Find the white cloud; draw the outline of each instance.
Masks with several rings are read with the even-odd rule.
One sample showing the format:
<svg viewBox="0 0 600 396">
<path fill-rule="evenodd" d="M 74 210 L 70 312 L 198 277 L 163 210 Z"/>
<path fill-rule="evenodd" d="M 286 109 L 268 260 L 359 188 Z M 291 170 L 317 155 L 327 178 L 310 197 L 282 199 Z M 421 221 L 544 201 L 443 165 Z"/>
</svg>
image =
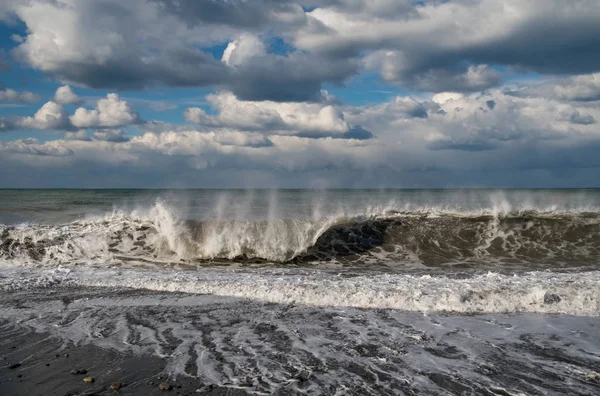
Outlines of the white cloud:
<svg viewBox="0 0 600 396">
<path fill-rule="evenodd" d="M 73 92 L 70 86 L 65 85 L 58 88 L 54 96 L 54 101 L 59 104 L 66 105 L 72 105 L 81 104 L 82 100 Z"/>
<path fill-rule="evenodd" d="M 0 90 L 0 101 L 14 102 L 19 103 L 34 103 L 40 100 L 40 96 L 31 92 L 26 91 L 22 92 L 18 92 L 14 90 L 10 89 Z"/>
<path fill-rule="evenodd" d="M 140 167 L 149 170 L 155 167 L 157 163 L 167 161 L 171 166 L 184 164 L 190 169 L 254 169 L 265 170 L 280 169 L 284 171 L 301 172 L 326 168 L 365 169 L 380 166 L 386 162 L 381 155 L 375 155 L 381 152 L 381 147 L 377 141 L 342 140 L 329 138 L 315 139 L 287 136 L 274 136 L 268 137 L 258 134 L 233 131 L 203 132 L 196 131 L 176 132 L 169 131 L 158 133 L 146 133 L 140 136 L 135 136 L 127 141 L 117 141 L 110 139 L 85 140 L 82 135 L 74 139 L 61 139 L 41 144 L 33 139 L 29 141 L 18 141 L 7 143 L 5 149 L 15 154 L 62 155 L 70 155 L 75 160 L 93 164 L 100 167 L 107 165 L 116 166 Z"/>
<path fill-rule="evenodd" d="M 264 57 L 267 53 L 266 47 L 262 41 L 255 36 L 248 34 L 246 34 L 235 40 L 230 42 L 224 51 L 222 58 L 222 62 L 231 67 L 234 67 L 242 65 L 254 57 Z"/>
<path fill-rule="evenodd" d="M 40 156 L 61 157 L 70 156 L 74 154 L 71 150 L 63 145 L 61 141 L 53 141 L 41 143 L 36 139 L 30 138 L 12 141 L 0 142 L 0 152 Z"/>
<path fill-rule="evenodd" d="M 100 99 L 97 103 L 97 109 L 89 110 L 81 107 L 77 109 L 73 115 L 69 118 L 74 127 L 81 128 L 117 127 L 134 124 L 140 121 L 139 115 L 133 110 L 127 102 L 123 100 L 116 94 L 110 92 L 105 99 Z"/>
<path fill-rule="evenodd" d="M 11 117 L 0 119 L 0 131 L 19 129 L 74 129 L 97 128 L 106 129 L 120 127 L 140 123 L 141 119 L 126 101 L 120 99 L 117 94 L 109 93 L 107 97 L 98 101 L 96 109 L 91 110 L 80 107 L 70 117 L 62 105 L 53 101 L 46 102 L 32 117 Z M 57 95 L 65 104 L 67 99 L 73 100 L 74 96 L 68 95 L 69 90 L 58 90 Z M 77 134 L 71 134 L 69 138 L 75 138 Z M 100 136 L 105 136 L 101 132 Z"/>
<path fill-rule="evenodd" d="M 332 105 L 324 103 L 308 103 L 257 101 L 240 101 L 234 94 L 227 92 L 220 93 L 206 96 L 209 104 L 218 111 L 218 115 L 209 115 L 200 108 L 188 108 L 183 114 L 188 121 L 210 127 L 230 128 L 251 131 L 259 131 L 276 134 L 298 135 L 319 137 L 326 136 L 342 137 L 351 132 L 353 127 L 346 122 L 341 111 Z"/>
<path fill-rule="evenodd" d="M 67 128 L 69 124 L 67 113 L 62 106 L 52 101 L 49 101 L 42 106 L 35 114 L 33 117 L 24 117 L 18 120 L 17 124 L 20 128 L 43 129 L 60 129 Z"/>
<path fill-rule="evenodd" d="M 585 101 L 600 100 L 600 73 L 592 74 L 572 77 L 561 81 L 555 85 L 554 90 L 556 97 L 566 100 Z"/>
<path fill-rule="evenodd" d="M 424 153 L 431 150 L 444 150 L 470 152 L 496 150 L 507 156 L 511 156 L 519 149 L 532 145 L 542 148 L 548 145 L 564 144 L 600 139 L 600 133 L 594 125 L 600 114 L 600 108 L 583 104 L 566 103 L 562 101 L 542 98 L 521 98 L 497 90 L 481 94 L 442 93 L 434 95 L 432 99 L 419 102 L 411 98 L 398 97 L 393 102 L 359 108 L 351 108 L 346 111 L 346 119 L 350 122 L 360 123 L 373 132 L 382 140 L 389 143 L 401 141 L 404 149 Z M 449 166 L 453 163 L 462 162 L 464 158 L 445 158 L 449 163 L 441 166 Z M 436 158 L 429 153 L 430 159 Z"/>
</svg>

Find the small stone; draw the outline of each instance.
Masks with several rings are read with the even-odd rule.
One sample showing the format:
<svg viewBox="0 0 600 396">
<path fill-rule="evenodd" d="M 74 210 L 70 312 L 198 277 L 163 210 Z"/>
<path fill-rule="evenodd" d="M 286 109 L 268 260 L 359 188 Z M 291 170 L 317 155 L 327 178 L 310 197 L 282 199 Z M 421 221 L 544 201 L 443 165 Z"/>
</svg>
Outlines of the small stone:
<svg viewBox="0 0 600 396">
<path fill-rule="evenodd" d="M 162 383 L 159 386 L 159 390 L 164 391 L 168 391 L 172 390 L 172 386 L 170 384 Z"/>
<path fill-rule="evenodd" d="M 76 375 L 83 375 L 87 374 L 87 370 L 85 369 L 74 369 L 70 371 L 71 374 Z"/>
<path fill-rule="evenodd" d="M 546 293 L 544 296 L 544 303 L 547 304 L 554 304 L 560 302 L 561 300 L 560 296 L 559 296 L 556 294 L 550 293 Z"/>
<path fill-rule="evenodd" d="M 312 375 L 312 373 L 311 372 L 307 370 L 303 370 L 303 371 L 299 373 L 295 378 L 301 382 L 303 382 L 308 381 Z"/>
<path fill-rule="evenodd" d="M 585 379 L 590 382 L 595 384 L 600 385 L 600 373 L 596 372 L 590 372 L 585 375 Z"/>
<path fill-rule="evenodd" d="M 83 377 L 83 382 L 88 383 L 94 383 L 95 379 L 92 377 L 85 377 L 84 379 Z"/>
<path fill-rule="evenodd" d="M 48 363 L 46 363 L 46 366 L 49 367 L 51 365 Z"/>
<path fill-rule="evenodd" d="M 10 369 L 15 369 L 21 366 L 21 364 L 19 363 L 13 363 L 15 364 L 10 364 L 7 366 L 9 370 Z"/>
<path fill-rule="evenodd" d="M 22 374 L 20 374 L 16 376 L 18 377 L 16 378 L 21 378 L 22 376 Z"/>
<path fill-rule="evenodd" d="M 115 382 L 111 384 L 109 388 L 111 390 L 117 390 L 121 389 L 122 385 L 121 382 Z"/>
</svg>

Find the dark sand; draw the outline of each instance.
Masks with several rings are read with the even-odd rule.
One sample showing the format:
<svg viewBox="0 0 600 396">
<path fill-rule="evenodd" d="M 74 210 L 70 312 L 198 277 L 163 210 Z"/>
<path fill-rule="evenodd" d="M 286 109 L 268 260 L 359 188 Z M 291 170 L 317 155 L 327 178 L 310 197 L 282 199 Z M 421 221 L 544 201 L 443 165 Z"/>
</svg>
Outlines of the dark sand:
<svg viewBox="0 0 600 396">
<path fill-rule="evenodd" d="M 600 346 L 599 318 L 552 315 L 427 315 L 398 311 L 274 304 L 228 297 L 114 288 L 55 286 L 0 293 L 0 395 L 243 395 L 247 394 L 404 395 L 479 395 L 560 394 L 587 395 L 600 394 Z M 124 385 L 118 392 L 108 389 L 114 381 Z M 173 388 L 169 391 L 160 391 L 160 383 L 169 383 Z M 85 376 L 92 376 L 96 381 L 90 385 L 83 382 Z M 86 369 L 86 375 L 73 375 L 71 370 Z M 221 382 L 207 383 L 208 378 L 219 378 Z M 179 373 L 175 379 L 166 371 Z M 181 363 L 174 372 L 173 362 Z"/>
<path fill-rule="evenodd" d="M 154 356 L 137 357 L 130 354 L 102 348 L 91 345 L 75 346 L 70 343 L 64 343 L 52 335 L 36 333 L 8 321 L 1 321 L 0 329 L 0 395 L 28 396 L 41 395 L 165 395 L 246 395 L 246 391 L 202 384 L 198 379 L 180 377 L 175 381 L 164 374 L 165 360 Z M 115 382 L 122 382 L 122 387 L 119 391 L 109 390 L 110 385 Z M 172 385 L 171 391 L 161 391 L 158 386 L 163 383 Z M 70 371 L 84 368 L 88 373 L 75 375 Z M 85 383 L 82 379 L 89 376 L 96 380 L 91 384 Z"/>
</svg>

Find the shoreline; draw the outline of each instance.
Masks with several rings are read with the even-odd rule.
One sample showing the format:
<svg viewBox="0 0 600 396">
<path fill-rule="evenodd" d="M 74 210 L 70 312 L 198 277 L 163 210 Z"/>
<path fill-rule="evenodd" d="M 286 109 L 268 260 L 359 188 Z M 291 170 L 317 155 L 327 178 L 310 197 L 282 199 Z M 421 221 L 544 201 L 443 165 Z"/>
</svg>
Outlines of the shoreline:
<svg viewBox="0 0 600 396">
<path fill-rule="evenodd" d="M 429 314 L 383 309 L 364 309 L 345 307 L 314 307 L 297 304 L 276 304 L 231 297 L 119 288 L 53 286 L 0 293 L 0 393 L 9 395 L 174 394 L 240 395 L 249 394 L 361 394 L 368 395 L 460 393 L 483 394 L 588 394 L 598 392 L 600 388 L 600 318 L 535 314 Z M 109 390 L 110 383 L 119 381 L 124 386 L 118 391 Z M 158 389 L 162 382 L 174 387 L 169 392 Z M 87 374 L 96 380 L 91 385 L 82 381 Z M 73 375 L 71 370 L 86 369 L 86 375 Z"/>
</svg>

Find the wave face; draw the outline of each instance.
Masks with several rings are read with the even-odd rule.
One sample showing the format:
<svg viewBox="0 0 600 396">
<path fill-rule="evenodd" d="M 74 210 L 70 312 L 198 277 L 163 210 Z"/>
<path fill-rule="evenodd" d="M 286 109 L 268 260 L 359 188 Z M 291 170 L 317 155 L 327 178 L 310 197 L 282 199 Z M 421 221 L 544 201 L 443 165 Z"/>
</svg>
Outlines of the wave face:
<svg viewBox="0 0 600 396">
<path fill-rule="evenodd" d="M 187 220 L 176 215 L 177 211 L 160 201 L 147 210 L 114 211 L 109 214 L 57 225 L 24 224 L 0 227 L 0 261 L 7 265 L 55 266 L 73 264 L 111 264 L 128 262 L 204 264 L 253 264 L 282 263 L 298 265 L 320 263 L 333 263 L 342 265 L 402 267 L 421 267 L 502 265 L 506 267 L 582 266 L 597 264 L 600 260 L 600 211 L 496 211 L 458 212 L 435 209 L 394 210 L 389 208 L 366 210 L 354 216 L 346 213 L 316 218 L 228 220 Z"/>
</svg>

